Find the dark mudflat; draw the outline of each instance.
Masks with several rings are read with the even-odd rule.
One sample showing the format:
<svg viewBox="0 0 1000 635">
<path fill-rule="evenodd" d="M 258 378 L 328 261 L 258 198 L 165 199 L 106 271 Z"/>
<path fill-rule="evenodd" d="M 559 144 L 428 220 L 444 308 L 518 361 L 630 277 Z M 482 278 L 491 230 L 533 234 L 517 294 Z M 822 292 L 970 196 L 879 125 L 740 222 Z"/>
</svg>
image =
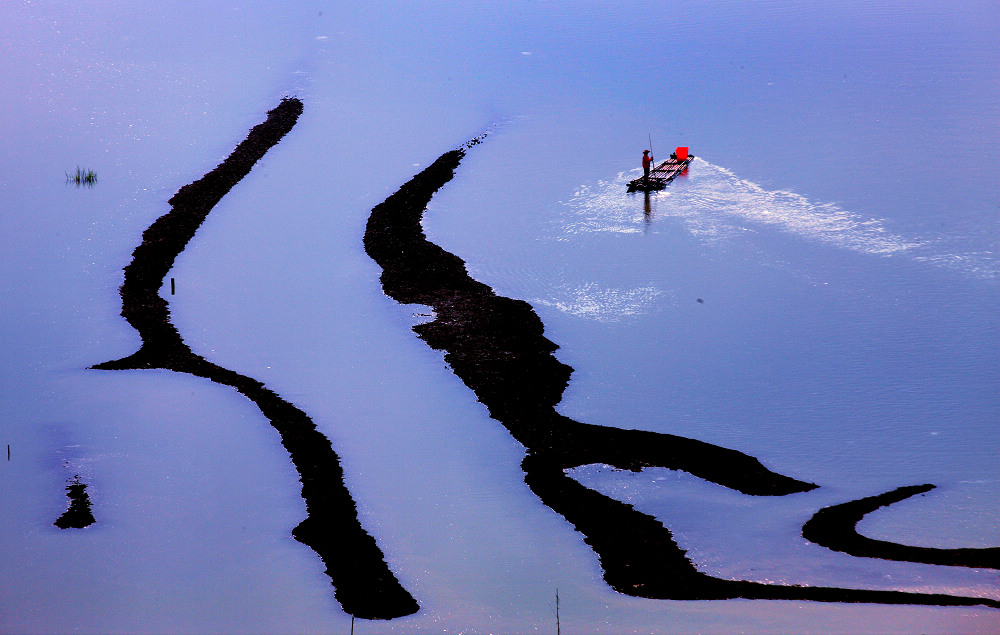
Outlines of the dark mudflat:
<svg viewBox="0 0 1000 635">
<path fill-rule="evenodd" d="M 685 600 L 742 598 L 937 605 L 984 605 L 1000 608 L 995 600 L 891 591 L 771 585 L 714 578 L 697 571 L 674 540 L 670 531 L 654 518 L 579 484 L 565 473 L 566 469 L 590 463 L 603 463 L 632 471 L 651 466 L 679 469 L 747 494 L 782 495 L 810 490 L 817 486 L 769 471 L 754 456 L 679 436 L 583 424 L 555 412 L 573 369 L 554 358 L 555 344 L 543 336 L 543 324 L 528 303 L 496 295 L 491 288 L 469 277 L 463 260 L 427 240 L 421 226 L 422 215 L 434 194 L 453 178 L 456 169 L 474 141 L 462 148 L 447 152 L 371 211 L 364 239 L 365 250 L 383 269 L 381 280 L 385 293 L 400 303 L 418 303 L 432 307 L 437 318 L 412 328 L 429 346 L 445 352 L 445 361 L 496 419 L 527 449 L 522 466 L 528 486 L 548 506 L 568 519 L 599 556 L 607 583 L 620 592 L 639 597 Z"/>
<path fill-rule="evenodd" d="M 61 529 L 78 528 L 84 528 L 94 524 L 96 520 L 92 513 L 91 502 L 86 489 L 86 484 L 82 483 L 77 475 L 66 488 L 67 496 L 70 501 L 69 507 L 53 524 Z"/>
<path fill-rule="evenodd" d="M 856 556 L 940 565 L 999 569 L 1000 565 L 1000 548 L 932 548 L 911 546 L 871 539 L 857 533 L 856 525 L 868 514 L 880 508 L 929 491 L 935 487 L 931 483 L 899 488 L 886 493 L 821 509 L 802 527 L 802 535 L 810 541 L 830 549 Z"/>
<path fill-rule="evenodd" d="M 414 613 L 420 607 L 390 571 L 375 540 L 360 525 L 354 500 L 344 484 L 339 458 L 326 438 L 307 415 L 256 380 L 218 366 L 193 353 L 171 322 L 167 301 L 157 294 L 174 262 L 217 202 L 250 171 L 254 164 L 293 127 L 304 106 L 298 99 L 285 98 L 220 165 L 200 179 L 181 188 L 170 200 L 171 210 L 157 220 L 144 232 L 142 244 L 135 249 L 131 263 L 125 267 L 125 281 L 120 290 L 123 302 L 122 316 L 139 332 L 143 343 L 137 352 L 122 359 L 98 364 L 92 368 L 108 370 L 161 368 L 191 374 L 234 388 L 256 404 L 278 433 L 299 474 L 308 517 L 292 531 L 295 538 L 313 549 L 322 559 L 335 589 L 336 598 L 348 614 L 367 619 L 389 619 Z"/>
</svg>

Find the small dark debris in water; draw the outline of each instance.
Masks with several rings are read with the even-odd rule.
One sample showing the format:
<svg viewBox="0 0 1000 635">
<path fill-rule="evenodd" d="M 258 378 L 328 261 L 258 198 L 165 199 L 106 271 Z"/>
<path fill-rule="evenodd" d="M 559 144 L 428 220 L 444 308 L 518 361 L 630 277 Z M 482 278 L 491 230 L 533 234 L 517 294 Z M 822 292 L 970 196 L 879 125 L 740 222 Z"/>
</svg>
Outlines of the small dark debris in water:
<svg viewBox="0 0 1000 635">
<path fill-rule="evenodd" d="M 461 146 L 461 148 L 465 149 L 469 149 L 484 142 L 488 132 L 484 132 L 484 133 L 472 139 Z"/>
<path fill-rule="evenodd" d="M 90 498 L 86 491 L 86 485 L 80 481 L 79 475 L 75 475 L 66 488 L 67 496 L 71 501 L 68 509 L 55 521 L 54 525 L 62 529 L 73 528 L 84 528 L 96 522 L 91 510 Z"/>
<path fill-rule="evenodd" d="M 696 302 L 700 304 L 704 304 L 704 300 L 702 298 L 698 298 L 697 297 Z"/>
</svg>

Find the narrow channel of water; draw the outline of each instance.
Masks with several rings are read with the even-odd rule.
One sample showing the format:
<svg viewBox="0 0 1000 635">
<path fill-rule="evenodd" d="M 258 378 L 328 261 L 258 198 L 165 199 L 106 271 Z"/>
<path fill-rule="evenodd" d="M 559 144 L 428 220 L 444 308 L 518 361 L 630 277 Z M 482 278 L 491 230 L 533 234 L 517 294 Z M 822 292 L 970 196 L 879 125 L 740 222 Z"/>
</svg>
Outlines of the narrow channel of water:
<svg viewBox="0 0 1000 635">
<path fill-rule="evenodd" d="M 236 393 L 171 373 L 94 373 L 85 367 L 136 350 L 139 339 L 117 314 L 120 267 L 173 192 L 222 159 L 280 95 L 297 94 L 310 106 L 291 137 L 221 203 L 174 269 L 173 319 L 196 353 L 263 382 L 310 414 L 338 450 L 364 526 L 383 544 L 388 564 L 423 607 L 415 616 L 378 625 L 382 631 L 528 632 L 552 627 L 554 590 L 559 588 L 565 632 L 992 631 L 999 619 L 989 610 L 751 602 L 670 602 L 631 598 L 610 591 L 583 538 L 527 490 L 519 464 L 525 454 L 431 350 L 407 331 L 426 309 L 398 306 L 379 291 L 377 270 L 359 244 L 368 212 L 433 159 L 493 124 L 501 125 L 433 204 L 426 229 L 431 239 L 467 262 L 471 275 L 504 295 L 530 302 L 574 373 L 559 412 L 592 423 L 678 434 L 746 452 L 782 474 L 825 485 L 784 507 L 786 496 L 742 505 L 721 489 L 674 473 L 574 472 L 574 477 L 665 522 L 701 568 L 721 577 L 797 583 L 806 573 L 797 562 L 821 562 L 844 583 L 961 594 L 993 593 L 995 576 L 879 561 L 846 572 L 839 554 L 801 553 L 796 530 L 817 509 L 919 483 L 936 483 L 935 491 L 870 515 L 858 527 L 872 538 L 943 548 L 993 546 L 998 515 L 994 422 L 1000 351 L 996 327 L 997 71 L 996 8 L 987 2 L 935 7 L 862 2 L 823 7 L 792 1 L 745 7 L 729 2 L 649 8 L 573 3 L 459 7 L 385 4 L 103 6 L 10 4 L 0 8 L 2 41 L 18 43 L 0 58 L 9 123 L 5 136 L 3 288 L 6 295 L 2 415 L 13 458 L 3 466 L 3 628 L 14 631 L 349 631 L 315 555 L 289 535 L 304 514 L 294 470 L 257 411 Z M 685 144 L 707 163 L 651 202 L 649 218 L 639 197 L 593 205 L 619 176 L 635 169 L 649 134 L 658 155 Z M 836 219 L 861 226 L 855 237 L 899 240 L 907 249 L 875 254 L 739 212 L 749 194 L 797 206 L 797 220 Z M 65 480 L 80 471 L 99 522 L 81 531 L 51 526 L 66 509 Z M 79 165 L 99 174 L 94 189 L 63 189 L 63 174 Z M 710 177 L 731 194 L 705 198 Z M 583 231 L 612 220 L 629 231 Z M 751 527 L 752 540 L 724 532 L 730 526 Z"/>
</svg>

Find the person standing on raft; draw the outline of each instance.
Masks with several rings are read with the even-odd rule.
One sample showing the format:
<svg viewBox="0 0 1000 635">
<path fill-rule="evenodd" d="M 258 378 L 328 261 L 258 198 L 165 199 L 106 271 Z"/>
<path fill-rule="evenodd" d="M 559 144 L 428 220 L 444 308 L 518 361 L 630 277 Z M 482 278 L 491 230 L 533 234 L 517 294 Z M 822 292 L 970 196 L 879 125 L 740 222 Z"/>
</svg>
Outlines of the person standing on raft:
<svg viewBox="0 0 1000 635">
<path fill-rule="evenodd" d="M 650 154 L 650 150 L 643 150 L 642 164 L 644 173 L 644 178 L 647 182 L 649 178 L 650 168 L 654 160 Z"/>
</svg>

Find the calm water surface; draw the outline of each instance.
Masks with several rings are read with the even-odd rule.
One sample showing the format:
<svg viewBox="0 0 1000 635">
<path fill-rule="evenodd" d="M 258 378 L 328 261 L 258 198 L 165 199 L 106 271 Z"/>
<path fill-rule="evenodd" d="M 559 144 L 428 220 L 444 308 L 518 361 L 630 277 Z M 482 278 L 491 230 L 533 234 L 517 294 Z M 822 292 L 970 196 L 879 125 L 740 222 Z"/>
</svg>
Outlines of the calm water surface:
<svg viewBox="0 0 1000 635">
<path fill-rule="evenodd" d="M 1000 625 L 996 611 L 779 602 L 666 602 L 623 597 L 604 585 L 596 558 L 573 529 L 527 491 L 519 465 L 524 452 L 410 329 L 424 309 L 386 299 L 360 241 L 369 210 L 444 151 L 491 129 L 432 203 L 425 225 L 430 238 L 467 261 L 472 276 L 536 307 L 561 360 L 577 369 L 559 410 L 583 422 L 670 432 L 744 451 L 781 473 L 820 484 L 814 492 L 770 500 L 749 498 L 681 473 L 578 468 L 573 477 L 664 521 L 701 570 L 723 578 L 997 596 L 997 573 L 852 558 L 804 542 L 800 524 L 820 507 L 927 481 L 939 486 L 930 494 L 870 515 L 859 527 L 871 537 L 930 547 L 997 546 L 1000 352 L 997 283 L 1000 183 L 1000 11 L 991 3 L 702 3 L 668 6 L 592 3 L 507 3 L 502 9 L 458 3 L 314 3 L 295 6 L 266 2 L 157 5 L 11 2 L 0 9 L 3 122 L 3 368 L 0 372 L 0 429 L 13 457 L 3 464 L 0 629 L 6 632 L 350 632 L 316 556 L 289 535 L 304 514 L 295 474 L 272 429 L 243 397 L 202 380 L 165 372 L 95 372 L 85 367 L 133 352 L 139 339 L 119 316 L 121 267 L 172 194 L 216 165 L 284 94 L 299 94 L 306 109 L 296 128 L 220 203 L 174 267 L 173 320 L 193 350 L 214 362 L 263 381 L 311 415 L 339 452 L 363 520 L 423 610 L 393 623 L 357 623 L 356 632 L 552 632 L 558 587 L 563 632 L 994 632 Z M 699 157 L 687 176 L 646 200 L 623 193 L 650 138 L 658 158 L 685 144 Z M 60 531 L 50 525 L 66 507 L 63 487 L 77 473 L 89 486 L 98 523 L 86 530 Z M 80 190 L 61 182 L 78 165 L 98 172 L 98 186 Z"/>
</svg>

